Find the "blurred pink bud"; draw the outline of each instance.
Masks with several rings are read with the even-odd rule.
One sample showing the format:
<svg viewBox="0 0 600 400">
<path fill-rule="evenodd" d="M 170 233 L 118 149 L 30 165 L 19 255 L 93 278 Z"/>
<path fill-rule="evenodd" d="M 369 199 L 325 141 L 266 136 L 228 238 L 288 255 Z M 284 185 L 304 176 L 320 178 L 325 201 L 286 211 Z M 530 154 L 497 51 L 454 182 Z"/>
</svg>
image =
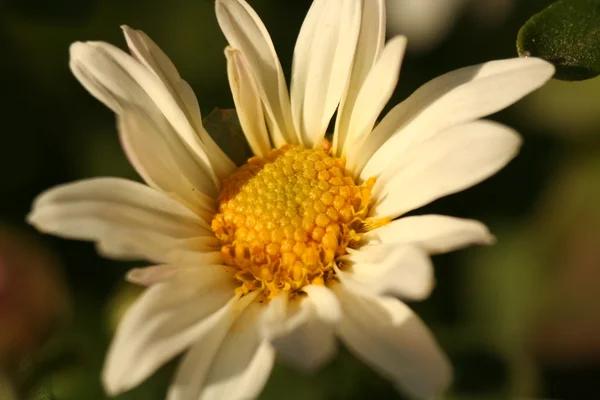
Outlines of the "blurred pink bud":
<svg viewBox="0 0 600 400">
<path fill-rule="evenodd" d="M 0 226 L 0 366 L 7 368 L 14 367 L 22 358 L 35 352 L 52 333 L 58 322 L 64 320 L 68 313 L 68 295 L 55 256 L 33 239 L 20 232 Z"/>
</svg>

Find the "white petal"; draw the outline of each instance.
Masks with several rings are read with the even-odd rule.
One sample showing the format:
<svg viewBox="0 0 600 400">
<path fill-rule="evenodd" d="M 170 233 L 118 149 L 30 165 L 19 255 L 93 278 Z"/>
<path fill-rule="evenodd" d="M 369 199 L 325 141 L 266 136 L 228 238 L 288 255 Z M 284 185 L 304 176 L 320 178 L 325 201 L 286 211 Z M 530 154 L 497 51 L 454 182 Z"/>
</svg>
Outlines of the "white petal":
<svg viewBox="0 0 600 400">
<path fill-rule="evenodd" d="M 222 246 L 222 241 L 217 238 L 213 235 L 209 235 L 205 236 L 194 237 L 189 239 L 182 239 L 177 242 L 176 250 L 198 252 L 205 252 L 217 250 L 221 251 L 220 250 Z"/>
<path fill-rule="evenodd" d="M 230 45 L 241 52 L 254 76 L 265 110 L 269 128 L 275 147 L 279 147 L 287 143 L 298 143 L 298 139 L 294 130 L 291 116 L 289 96 L 283 72 L 270 37 L 264 25 L 254 10 L 243 0 L 216 0 L 216 13 L 219 24 Z"/>
<path fill-rule="evenodd" d="M 189 155 L 195 164 L 197 172 L 209 178 L 213 183 L 212 191 L 204 193 L 216 196 L 217 188 L 220 183 L 206 152 L 206 147 L 198 136 L 183 110 L 161 80 L 153 73 L 136 60 L 119 49 L 106 43 L 94 42 L 87 43 L 74 43 L 71 47 L 71 58 L 70 62 L 75 74 L 78 78 L 91 78 L 83 82 L 85 87 L 98 86 L 90 92 L 95 95 L 100 94 L 99 100 L 105 100 L 105 93 L 109 93 L 111 97 L 110 101 L 107 105 L 120 115 L 126 112 L 138 113 L 141 118 L 151 121 L 157 131 L 164 136 L 163 141 L 168 142 L 179 141 L 187 148 Z M 84 71 L 84 73 L 75 73 L 75 71 Z"/>
<path fill-rule="evenodd" d="M 257 322 L 259 315 L 263 310 L 263 306 L 257 303 L 252 303 L 243 313 L 230 330 L 221 345 L 206 376 L 199 398 L 205 400 L 213 400 L 229 399 L 233 400 L 252 399 L 257 398 L 269 378 L 275 357 L 275 351 L 269 342 L 260 335 Z"/>
<path fill-rule="evenodd" d="M 288 294 L 280 294 L 269 302 L 261 320 L 261 332 L 264 337 L 271 341 L 281 356 L 293 365 L 306 371 L 313 371 L 329 361 L 335 354 L 337 350 L 334 329 L 341 317 L 341 310 L 336 297 L 328 288 L 321 286 L 309 285 L 303 289 L 309 295 L 301 300 L 288 301 Z"/>
<path fill-rule="evenodd" d="M 346 91 L 340 102 L 333 138 L 333 152 L 337 157 L 341 156 L 347 133 L 350 127 L 350 120 L 360 90 L 367 75 L 378 58 L 385 42 L 386 14 L 385 0 L 362 1 L 361 26 L 350 78 L 348 82 Z"/>
<path fill-rule="evenodd" d="M 263 157 L 267 155 L 271 149 L 267 128 L 259 93 L 253 76 L 242 56 L 241 52 L 230 47 L 225 50 L 227 59 L 228 75 L 230 86 L 241 127 L 247 140 L 254 154 Z"/>
<path fill-rule="evenodd" d="M 303 288 L 303 291 L 308 294 L 308 297 L 315 306 L 316 315 L 323 321 L 333 325 L 338 323 L 341 317 L 341 310 L 336 297 L 326 286 L 309 285 Z"/>
<path fill-rule="evenodd" d="M 488 245 L 494 243 L 494 238 L 485 225 L 478 221 L 439 215 L 424 215 L 420 216 L 411 216 L 397 219 L 362 236 L 371 243 L 386 243 L 415 245 L 424 249 L 431 254 L 445 253 L 475 244 L 484 244 Z"/>
<path fill-rule="evenodd" d="M 229 333 L 218 354 L 207 380 L 206 388 L 199 399 L 212 400 L 228 399 L 235 400 L 252 399 L 258 397 L 269 377 L 274 363 L 275 351 L 269 342 L 260 338 L 256 331 L 249 328 L 244 332 L 233 331 Z"/>
<path fill-rule="evenodd" d="M 307 297 L 303 297 L 301 302 L 296 300 L 290 301 L 287 293 L 282 293 L 270 300 L 261 318 L 261 324 L 260 328 L 263 336 L 271 338 L 288 334 L 292 330 L 304 322 L 309 310 L 314 316 L 329 324 L 334 325 L 339 322 L 341 315 L 341 311 L 337 300 L 334 294 L 326 287 L 317 285 L 308 285 L 302 289 L 307 295 Z"/>
<path fill-rule="evenodd" d="M 259 292 L 254 292 L 245 296 L 230 303 L 220 311 L 217 319 L 210 333 L 199 338 L 196 342 L 185 355 L 178 368 L 174 379 L 169 388 L 167 398 L 169 400 L 179 400 L 198 399 L 205 386 L 204 385 L 206 379 L 225 338 L 233 324 L 237 324 L 237 319 L 255 299 Z"/>
<path fill-rule="evenodd" d="M 189 249 L 188 240 L 205 239 L 214 240 L 214 236 L 197 237 L 190 239 L 172 239 L 163 235 L 150 232 L 137 232 L 123 229 L 110 235 L 105 235 L 102 240 L 97 243 L 97 251 L 103 256 L 108 258 L 132 260 L 145 259 L 150 261 L 174 264 L 194 264 L 198 265 L 219 264 L 224 262 L 218 247 L 214 246 L 196 249 Z"/>
<path fill-rule="evenodd" d="M 174 276 L 179 267 L 172 265 L 159 265 L 157 266 L 153 266 L 141 268 L 135 268 L 128 271 L 126 275 L 126 279 L 128 282 L 142 286 L 150 286 L 156 283 L 161 282 Z"/>
<path fill-rule="evenodd" d="M 340 101 L 349 79 L 361 24 L 361 2 L 353 0 L 314 0 L 300 32 L 294 53 L 291 96 L 292 112 L 296 129 L 301 135 L 303 143 L 307 146 L 317 145 L 324 136 L 330 121 Z"/>
<path fill-rule="evenodd" d="M 433 266 L 427 254 L 421 249 L 410 246 L 399 246 L 395 244 L 376 244 L 361 247 L 358 251 L 352 253 L 343 259 L 350 265 L 343 271 L 338 270 L 339 277 L 346 285 L 350 285 L 357 290 L 363 290 L 369 293 L 394 295 L 405 299 L 417 301 L 425 299 L 431 294 L 435 283 Z"/>
<path fill-rule="evenodd" d="M 164 52 L 142 31 L 132 29 L 127 26 L 122 26 L 127 43 L 134 57 L 159 77 L 184 112 L 202 142 L 206 148 L 206 152 L 219 177 L 226 177 L 237 167 L 219 147 L 205 130 L 202 123 L 202 118 L 197 100 L 193 91 L 187 82 L 182 79 L 175 66 Z"/>
<path fill-rule="evenodd" d="M 176 243 L 173 249 L 166 254 L 165 258 L 167 263 L 182 264 L 193 264 L 198 265 L 219 264 L 224 262 L 220 251 L 216 250 L 210 251 L 196 251 L 178 248 Z"/>
<path fill-rule="evenodd" d="M 83 65 L 79 62 L 71 58 L 69 62 L 69 66 L 73 74 L 86 90 L 109 108 L 116 113 L 122 112 L 123 108 L 122 100 L 117 94 L 113 94 L 98 78 Z"/>
<path fill-rule="evenodd" d="M 182 100 L 178 101 L 180 94 L 172 95 L 164 82 L 156 79 L 156 75 L 134 59 L 119 49 L 109 44 L 98 42 L 89 42 L 87 43 L 75 43 L 72 47 L 72 59 L 77 60 L 92 70 L 95 69 L 88 64 L 105 56 L 107 64 L 114 63 L 122 72 L 109 74 L 105 76 L 101 73 L 96 72 L 98 76 L 102 77 L 105 84 L 112 86 L 118 85 L 125 72 L 132 81 L 140 87 L 147 97 L 142 103 L 139 98 L 134 99 L 133 106 L 142 106 L 141 112 L 153 115 L 156 107 L 164 117 L 171 125 L 181 140 L 188 146 L 200 165 L 210 172 L 216 171 L 219 178 L 224 178 L 236 169 L 234 163 L 221 151 L 201 125 L 194 127 L 195 118 L 188 118 L 186 106 Z M 187 104 L 191 104 L 189 84 L 184 83 L 180 86 L 184 88 Z M 148 107 L 148 99 L 152 102 L 155 107 Z M 117 82 L 110 82 L 111 78 Z"/>
<path fill-rule="evenodd" d="M 131 163 L 143 179 L 152 187 L 175 196 L 209 221 L 215 210 L 214 200 L 203 193 L 215 193 L 215 186 L 210 175 L 202 172 L 189 150 L 177 137 L 168 125 L 164 123 L 162 127 L 134 111 L 124 111 L 118 119 L 119 134 L 123 148 Z"/>
<path fill-rule="evenodd" d="M 351 116 L 345 143 L 345 147 L 342 156 L 347 159 L 346 169 L 353 171 L 357 160 L 360 148 L 373 128 L 378 117 L 393 93 L 399 78 L 400 69 L 407 42 L 405 36 L 397 36 L 388 42 L 381 55 L 367 76 L 356 100 Z"/>
<path fill-rule="evenodd" d="M 31 213 L 27 217 L 28 221 L 40 231 L 74 239 L 96 241 L 99 247 L 111 256 L 119 258 L 145 258 L 156 262 L 168 261 L 168 253 L 176 249 L 181 240 L 202 236 L 213 236 L 207 223 L 177 201 L 142 184 L 117 178 L 96 178 L 59 186 L 42 193 L 34 202 Z"/>
<path fill-rule="evenodd" d="M 289 302 L 289 294 L 286 292 L 282 292 L 273 298 L 266 304 L 264 312 L 261 315 L 261 320 L 259 323 L 259 329 L 262 336 L 268 339 L 271 339 L 282 334 L 286 334 L 292 325 L 289 321 L 289 315 L 293 314 L 297 314 L 299 302 L 297 301 Z"/>
<path fill-rule="evenodd" d="M 318 318 L 314 310 L 314 306 L 307 304 L 302 304 L 297 320 L 297 326 L 286 335 L 277 337 L 273 339 L 272 344 L 276 349 L 278 354 L 282 356 L 284 360 L 290 363 L 297 368 L 306 372 L 314 372 L 332 359 L 337 352 L 337 344 L 334 332 L 335 327 Z"/>
<path fill-rule="evenodd" d="M 327 288 L 323 286 L 309 285 L 302 290 L 309 295 L 302 303 L 297 313 L 290 318 L 290 329 L 288 334 L 279 336 L 273 341 L 278 353 L 299 368 L 308 372 L 313 372 L 331 360 L 337 352 L 337 345 L 334 330 L 342 317 L 339 303 L 335 295 Z"/>
<path fill-rule="evenodd" d="M 481 118 L 501 110 L 514 103 L 544 84 L 554 74 L 554 67 L 545 61 L 534 58 L 517 58 L 490 62 L 460 69 L 441 76 L 427 83 L 413 93 L 410 97 L 390 111 L 369 137 L 361 149 L 361 160 L 357 165 L 358 170 L 362 170 L 361 178 L 366 179 L 380 174 L 394 162 L 406 149 L 411 143 L 425 140 L 451 127 Z"/>
<path fill-rule="evenodd" d="M 373 190 L 378 201 L 371 210 L 371 215 L 375 217 L 388 217 L 392 219 L 409 211 L 427 204 L 441 197 L 463 190 L 476 184 L 492 175 L 507 164 L 517 153 L 522 140 L 515 131 L 495 122 L 481 120 L 450 129 L 425 142 L 413 146 L 410 153 L 395 161 L 395 165 L 387 170 L 378 180 Z"/>
<path fill-rule="evenodd" d="M 344 315 L 338 330 L 338 334 L 351 352 L 380 373 L 392 381 L 397 388 L 416 398 L 431 398 L 441 394 L 448 386 L 451 380 L 451 366 L 428 329 L 418 317 L 404 304 L 395 298 L 370 296 L 353 292 L 338 284 L 334 289 L 341 302 Z"/>
<path fill-rule="evenodd" d="M 200 125 L 202 120 L 198 104 L 195 96 L 189 97 L 189 93 L 186 88 L 190 88 L 181 77 L 175 66 L 165 53 L 143 31 L 133 29 L 123 24 L 122 28 L 125 38 L 132 55 L 136 59 L 160 78 L 165 85 L 183 107 L 185 111 L 193 122 Z"/>
<path fill-rule="evenodd" d="M 181 266 L 169 264 L 167 265 L 159 265 L 140 268 L 134 268 L 128 271 L 125 279 L 131 283 L 143 286 L 150 286 L 154 284 L 173 277 Z M 220 247 L 220 241 L 216 238 L 204 237 L 206 238 L 196 238 L 183 241 L 178 248 L 194 247 L 196 251 L 204 256 L 205 260 L 199 260 L 200 256 L 198 256 L 194 259 L 188 259 L 178 256 L 170 256 L 175 260 L 179 259 L 185 261 L 191 261 L 191 264 L 195 266 L 219 263 L 223 260 L 219 257 L 214 257 L 214 249 Z"/>
<path fill-rule="evenodd" d="M 228 312 L 224 312 L 220 315 L 220 319 L 216 322 L 210 334 L 204 336 L 194 344 L 192 345 L 183 358 L 178 368 L 175 376 L 168 390 L 167 400 L 179 400 L 198 399 L 203 388 L 203 382 L 222 343 L 229 329 L 234 322 L 229 313 L 234 309 L 233 306 L 226 308 Z"/>
<path fill-rule="evenodd" d="M 108 393 L 114 395 L 133 388 L 149 376 L 164 363 L 182 351 L 196 340 L 210 334 L 221 318 L 222 313 L 230 313 L 237 299 L 234 293 L 233 274 L 231 269 L 221 266 L 181 267 L 172 278 L 156 284 L 147 289 L 128 311 L 118 328 L 108 353 L 103 374 L 103 383 Z"/>
</svg>

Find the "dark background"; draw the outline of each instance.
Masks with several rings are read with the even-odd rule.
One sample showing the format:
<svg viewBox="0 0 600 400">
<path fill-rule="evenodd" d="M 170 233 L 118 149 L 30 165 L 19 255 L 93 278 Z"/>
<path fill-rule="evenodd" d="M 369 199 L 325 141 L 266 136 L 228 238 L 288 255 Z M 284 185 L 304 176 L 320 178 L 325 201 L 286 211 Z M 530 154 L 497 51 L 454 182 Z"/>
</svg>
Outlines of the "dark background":
<svg viewBox="0 0 600 400">
<path fill-rule="evenodd" d="M 41 399 L 105 399 L 98 379 L 103 357 L 118 317 L 140 291 L 122 281 L 124 272 L 142 263 L 122 263 L 100 259 L 92 245 L 39 235 L 24 222 L 34 196 L 53 185 L 94 176 L 118 176 L 139 179 L 121 151 L 116 134 L 114 116 L 79 85 L 68 69 L 68 47 L 76 40 L 101 40 L 124 46 L 119 24 L 127 24 L 148 33 L 174 61 L 182 75 L 196 91 L 204 116 L 215 108 L 232 108 L 223 53 L 225 42 L 216 22 L 212 0 L 133 1 L 117 0 L 0 0 L 0 267 L 21 271 L 14 295 L 18 297 L 19 313 L 0 312 L 0 337 L 12 351 L 4 353 L 7 375 Z M 596 399 L 600 374 L 600 92 L 599 79 L 577 83 L 555 81 L 522 102 L 492 117 L 518 129 L 525 139 L 520 156 L 496 176 L 467 191 L 436 202 L 420 210 L 483 220 L 499 238 L 496 247 L 474 248 L 434 258 L 438 285 L 431 299 L 413 305 L 435 333 L 456 367 L 451 399 L 549 398 L 554 399 Z M 390 108 L 431 78 L 463 66 L 515 56 L 516 33 L 527 18 L 548 4 L 548 0 L 515 1 L 507 18 L 492 25 L 479 21 L 467 7 L 455 15 L 454 26 L 436 47 L 407 54 Z M 263 399 L 293 399 L 400 398 L 389 384 L 341 349 L 339 357 L 319 373 L 308 377 L 282 364 L 277 366 L 263 394 Z M 286 73 L 290 72 L 294 41 L 310 1 L 255 0 L 250 2 L 268 27 Z M 142 386 L 119 399 L 161 399 L 173 368 L 170 364 Z M 17 352 L 10 344 L 10 334 L 31 337 Z"/>
</svg>

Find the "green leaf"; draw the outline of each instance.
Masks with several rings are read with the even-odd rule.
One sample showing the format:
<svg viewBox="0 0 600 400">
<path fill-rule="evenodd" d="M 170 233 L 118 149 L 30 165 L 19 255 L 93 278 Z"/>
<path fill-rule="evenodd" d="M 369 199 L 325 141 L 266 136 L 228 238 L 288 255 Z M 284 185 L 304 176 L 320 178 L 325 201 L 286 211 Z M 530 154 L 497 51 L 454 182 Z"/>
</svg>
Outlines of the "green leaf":
<svg viewBox="0 0 600 400">
<path fill-rule="evenodd" d="M 590 79 L 600 74 L 600 0 L 560 0 L 540 12 L 529 19 L 519 32 L 517 39 L 517 49 L 520 56 L 533 56 L 542 58 L 554 64 L 557 70 L 555 78 L 570 81 Z"/>
<path fill-rule="evenodd" d="M 253 154 L 244 135 L 235 109 L 220 109 L 216 108 L 207 116 L 203 120 L 203 125 L 210 135 L 224 152 L 238 165 L 243 165 Z"/>
</svg>

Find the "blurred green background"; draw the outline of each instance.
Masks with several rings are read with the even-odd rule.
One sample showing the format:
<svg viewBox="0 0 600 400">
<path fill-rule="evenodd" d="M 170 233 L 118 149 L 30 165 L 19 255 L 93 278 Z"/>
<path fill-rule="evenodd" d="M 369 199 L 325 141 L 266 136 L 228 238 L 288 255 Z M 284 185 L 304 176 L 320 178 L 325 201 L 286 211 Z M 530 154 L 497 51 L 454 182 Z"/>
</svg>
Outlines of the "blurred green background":
<svg viewBox="0 0 600 400">
<path fill-rule="evenodd" d="M 225 42 L 214 17 L 213 0 L 134 1 L 112 0 L 0 0 L 0 189 L 0 371 L 0 400 L 8 399 L 13 386 L 26 398 L 67 400 L 105 399 L 98 379 L 104 355 L 117 319 L 140 291 L 122 280 L 125 270 L 145 264 L 116 262 L 99 258 L 92 244 L 58 239 L 36 233 L 23 222 L 35 195 L 59 183 L 95 176 L 138 177 L 120 149 L 112 113 L 84 91 L 68 70 L 68 46 L 76 40 L 101 40 L 124 46 L 119 25 L 126 24 L 145 31 L 163 48 L 195 90 L 205 117 L 215 108 L 232 108 L 223 53 Z M 598 396 L 597 382 L 600 375 L 600 79 L 574 83 L 556 81 L 493 118 L 518 129 L 525 139 L 520 156 L 496 176 L 473 188 L 418 210 L 483 220 L 499 238 L 496 247 L 474 248 L 435 258 L 438 285 L 431 299 L 412 305 L 431 327 L 455 366 L 455 380 L 450 399 L 494 399 L 517 398 L 592 399 Z M 440 39 L 426 48 L 414 47 L 404 61 L 399 85 L 390 108 L 431 78 L 460 67 L 490 60 L 516 56 L 515 41 L 519 27 L 533 14 L 550 2 L 546 0 L 514 0 L 501 19 L 489 22 L 463 2 Z M 309 377 L 283 364 L 278 364 L 261 398 L 268 399 L 400 399 L 391 386 L 341 348 L 340 355 L 323 370 Z M 290 71 L 294 41 L 311 0 L 252 0 L 253 5 L 269 29 L 286 73 Z M 119 399 L 161 399 L 173 369 L 173 362 L 157 373 L 152 379 Z M 402 24 L 389 27 L 392 32 L 404 32 Z"/>
</svg>

